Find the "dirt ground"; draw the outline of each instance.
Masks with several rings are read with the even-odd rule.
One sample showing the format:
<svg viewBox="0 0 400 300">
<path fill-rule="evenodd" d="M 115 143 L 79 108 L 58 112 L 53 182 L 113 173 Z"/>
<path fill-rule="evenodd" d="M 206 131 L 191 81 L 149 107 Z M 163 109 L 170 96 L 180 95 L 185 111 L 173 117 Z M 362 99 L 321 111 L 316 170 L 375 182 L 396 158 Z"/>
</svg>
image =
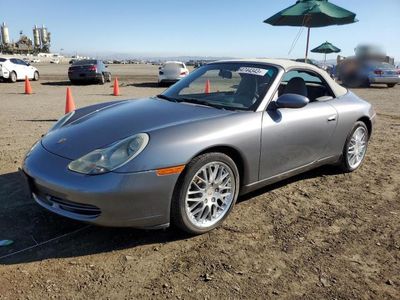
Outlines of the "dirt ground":
<svg viewBox="0 0 400 300">
<path fill-rule="evenodd" d="M 242 197 L 223 226 L 203 236 L 190 237 L 174 230 L 145 231 L 141 230 L 102 228 L 75 222 L 52 214 L 39 207 L 29 198 L 25 184 L 17 170 L 27 150 L 63 114 L 67 82 L 63 70 L 67 66 L 43 66 L 41 81 L 32 83 L 34 95 L 23 95 L 23 81 L 16 84 L 0 83 L 0 239 L 13 239 L 15 244 L 0 248 L 0 299 L 95 298 L 147 298 L 198 299 L 233 298 L 292 299 L 400 299 L 400 86 L 390 89 L 383 87 L 353 90 L 375 105 L 377 121 L 364 165 L 353 174 L 342 174 L 332 167 L 323 167 Z M 134 98 L 156 94 L 163 90 L 155 86 L 157 66 L 112 66 L 114 74 L 121 74 L 121 96 L 113 98 L 111 84 L 100 86 L 72 86 L 72 92 L 78 107 L 106 100 Z"/>
</svg>

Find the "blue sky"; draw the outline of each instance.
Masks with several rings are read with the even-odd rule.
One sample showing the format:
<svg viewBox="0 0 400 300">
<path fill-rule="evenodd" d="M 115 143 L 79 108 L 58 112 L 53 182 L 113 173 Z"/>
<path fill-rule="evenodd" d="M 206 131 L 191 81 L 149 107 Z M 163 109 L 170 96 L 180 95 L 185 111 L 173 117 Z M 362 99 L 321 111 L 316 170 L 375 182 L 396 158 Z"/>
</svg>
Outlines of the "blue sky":
<svg viewBox="0 0 400 300">
<path fill-rule="evenodd" d="M 20 29 L 31 38 L 33 24 L 45 24 L 52 33 L 52 52 L 59 52 L 62 47 L 64 52 L 100 55 L 115 53 L 130 54 L 134 56 L 218 56 L 241 57 L 304 57 L 306 33 L 305 29 L 290 56 L 288 52 L 299 28 L 294 27 L 275 27 L 262 23 L 263 20 L 295 2 L 295 0 L 208 0 L 197 1 L 183 0 L 110 1 L 99 0 L 95 1 L 21 0 L 16 1 L 0 0 L 0 22 L 5 21 L 9 26 L 11 38 L 18 39 Z M 327 40 L 341 48 L 343 55 L 352 55 L 354 47 L 359 43 L 374 43 L 383 46 L 387 53 L 399 60 L 400 56 L 400 0 L 367 1 L 363 0 L 332 0 L 332 2 L 356 13 L 359 22 L 355 24 L 312 29 L 310 44 L 314 47 Z M 310 56 L 319 59 L 321 55 L 313 54 Z"/>
</svg>

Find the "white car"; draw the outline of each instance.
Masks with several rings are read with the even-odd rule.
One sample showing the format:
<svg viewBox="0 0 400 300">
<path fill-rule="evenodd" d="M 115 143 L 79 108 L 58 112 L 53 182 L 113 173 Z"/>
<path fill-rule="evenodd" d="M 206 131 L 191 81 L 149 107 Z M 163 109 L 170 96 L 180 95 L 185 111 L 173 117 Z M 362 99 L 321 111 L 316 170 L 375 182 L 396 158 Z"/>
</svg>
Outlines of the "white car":
<svg viewBox="0 0 400 300">
<path fill-rule="evenodd" d="M 35 81 L 39 80 L 39 73 L 37 69 L 21 59 L 13 58 L 0 58 L 0 79 L 6 79 L 12 82 L 16 82 L 18 80 L 24 80 L 26 76 L 31 80 L 35 80 Z"/>
<path fill-rule="evenodd" d="M 160 67 L 159 66 L 158 85 L 161 86 L 167 83 L 175 83 L 189 74 L 189 71 L 186 66 L 183 62 L 175 61 L 168 61 Z"/>
<path fill-rule="evenodd" d="M 59 64 L 60 62 L 60 60 L 58 59 L 54 59 L 50 61 L 50 63 L 55 64 Z"/>
</svg>

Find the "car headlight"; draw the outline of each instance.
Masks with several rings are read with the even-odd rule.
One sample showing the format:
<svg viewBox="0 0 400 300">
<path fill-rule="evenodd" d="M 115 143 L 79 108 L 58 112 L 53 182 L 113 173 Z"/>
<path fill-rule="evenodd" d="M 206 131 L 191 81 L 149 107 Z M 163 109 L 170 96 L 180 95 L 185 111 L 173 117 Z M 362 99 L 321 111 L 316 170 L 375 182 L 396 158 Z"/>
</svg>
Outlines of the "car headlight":
<svg viewBox="0 0 400 300">
<path fill-rule="evenodd" d="M 78 159 L 71 162 L 67 167 L 71 170 L 80 173 L 93 175 L 100 174 L 112 171 L 122 166 L 140 154 L 148 144 L 149 138 L 148 134 L 144 133 L 140 133 L 119 141 L 104 149 L 98 149 L 91 152 Z"/>
<path fill-rule="evenodd" d="M 61 118 L 53 125 L 48 132 L 51 132 L 61 127 L 70 120 L 73 115 L 74 115 L 75 111 L 72 111 L 66 114 Z"/>
</svg>

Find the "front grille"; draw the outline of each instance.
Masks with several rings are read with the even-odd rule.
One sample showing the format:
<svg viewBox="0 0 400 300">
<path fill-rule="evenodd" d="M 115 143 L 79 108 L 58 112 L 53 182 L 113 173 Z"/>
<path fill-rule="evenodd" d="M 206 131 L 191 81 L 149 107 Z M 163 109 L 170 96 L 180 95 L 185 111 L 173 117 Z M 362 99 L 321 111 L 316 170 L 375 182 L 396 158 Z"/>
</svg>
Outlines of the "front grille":
<svg viewBox="0 0 400 300">
<path fill-rule="evenodd" d="M 101 214 L 101 210 L 97 207 L 93 205 L 77 203 L 63 199 L 53 196 L 46 194 L 48 195 L 46 195 L 39 200 L 41 200 L 46 204 L 54 208 L 56 208 L 76 214 L 81 215 L 86 217 L 90 217 L 94 218 L 99 216 Z"/>
<path fill-rule="evenodd" d="M 71 217 L 83 220 L 89 220 L 94 219 L 101 215 L 101 211 L 98 207 L 93 205 L 73 202 L 62 198 L 51 195 L 51 191 L 45 188 L 40 187 L 36 184 L 34 179 L 28 175 L 24 173 L 27 179 L 31 194 L 32 194 L 34 199 L 40 204 L 50 210 L 63 215 L 67 214 Z"/>
<path fill-rule="evenodd" d="M 81 220 L 91 220 L 96 218 L 101 215 L 101 210 L 97 207 L 93 205 L 78 203 L 70 201 L 46 194 L 37 194 L 33 192 L 32 194 L 34 199 L 40 204 L 50 210 L 57 213 L 74 218 Z"/>
</svg>

